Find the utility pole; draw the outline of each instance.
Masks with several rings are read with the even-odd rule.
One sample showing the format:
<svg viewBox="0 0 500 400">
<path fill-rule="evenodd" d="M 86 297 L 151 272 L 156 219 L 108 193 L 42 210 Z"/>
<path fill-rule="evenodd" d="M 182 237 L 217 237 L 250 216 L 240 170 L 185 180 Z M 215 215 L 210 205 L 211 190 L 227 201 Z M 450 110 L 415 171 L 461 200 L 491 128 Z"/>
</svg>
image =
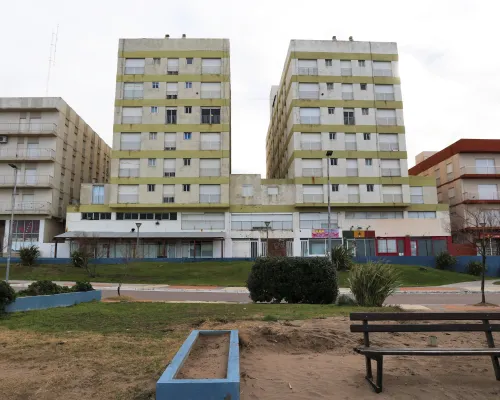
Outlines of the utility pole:
<svg viewBox="0 0 500 400">
<path fill-rule="evenodd" d="M 140 228 L 142 224 L 142 223 L 137 222 L 139 223 L 136 223 L 137 231 L 136 249 L 136 258 L 138 258 L 139 243 L 140 239 L 139 234 Z"/>
<path fill-rule="evenodd" d="M 270 256 L 269 255 L 269 231 L 270 221 L 265 221 L 266 229 L 266 257 Z"/>
</svg>

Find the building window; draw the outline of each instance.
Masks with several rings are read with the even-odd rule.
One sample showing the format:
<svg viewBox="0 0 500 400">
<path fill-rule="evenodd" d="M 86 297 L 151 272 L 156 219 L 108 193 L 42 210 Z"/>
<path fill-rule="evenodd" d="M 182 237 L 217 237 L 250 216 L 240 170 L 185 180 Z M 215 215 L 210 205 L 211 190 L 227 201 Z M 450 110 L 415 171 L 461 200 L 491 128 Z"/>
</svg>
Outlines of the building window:
<svg viewBox="0 0 500 400">
<path fill-rule="evenodd" d="M 192 137 L 192 133 L 190 132 L 184 132 L 184 140 L 191 140 Z"/>
<path fill-rule="evenodd" d="M 334 83 L 327 83 L 327 90 L 331 91 L 334 90 Z"/>
<path fill-rule="evenodd" d="M 267 188 L 267 194 L 270 195 L 278 195 L 279 192 L 278 187 L 275 186 L 271 186 Z"/>
<path fill-rule="evenodd" d="M 362 108 L 362 115 L 369 115 L 369 109 L 367 108 Z"/>
<path fill-rule="evenodd" d="M 159 82 L 152 82 L 152 88 L 155 89 L 159 89 Z"/>
<path fill-rule="evenodd" d="M 365 67 L 365 60 L 358 60 L 358 66 L 361 67 Z"/>
<path fill-rule="evenodd" d="M 183 161 L 183 165 L 186 166 L 190 166 L 191 164 L 191 158 L 184 158 Z"/>
<path fill-rule="evenodd" d="M 192 106 L 185 106 L 185 113 L 187 114 L 191 114 L 192 112 Z"/>
<path fill-rule="evenodd" d="M 153 64 L 155 65 L 159 65 L 160 63 L 160 58 L 153 58 Z"/>
<path fill-rule="evenodd" d="M 418 218 L 416 219 L 430 218 L 435 219 L 436 217 L 436 212 L 432 211 L 423 211 L 425 212 L 419 211 L 409 211 L 408 214 L 408 218 Z"/>
<path fill-rule="evenodd" d="M 332 59 L 325 59 L 325 66 L 330 66 L 334 65 L 332 63 Z"/>
<path fill-rule="evenodd" d="M 363 136 L 364 140 L 371 140 L 371 134 L 369 133 L 364 133 Z"/>
<path fill-rule="evenodd" d="M 192 82 L 185 82 L 185 86 L 186 90 L 188 88 L 192 88 Z"/>
<path fill-rule="evenodd" d="M 156 167 L 156 159 L 152 158 L 149 158 L 148 161 L 148 167 Z"/>
<path fill-rule="evenodd" d="M 368 184 L 366 185 L 367 189 L 367 192 L 374 192 L 374 184 Z"/>
<path fill-rule="evenodd" d="M 177 124 L 177 109 L 166 109 L 166 124 Z"/>
<path fill-rule="evenodd" d="M 193 58 L 186 58 L 186 64 L 188 65 L 192 65 L 193 63 Z"/>
<path fill-rule="evenodd" d="M 365 83 L 361 83 L 360 85 L 360 89 L 363 90 L 367 90 L 367 84 Z"/>
<path fill-rule="evenodd" d="M 151 106 L 150 108 L 150 112 L 153 114 L 157 114 L 158 112 L 158 106 Z"/>
<path fill-rule="evenodd" d="M 330 158 L 330 165 L 335 166 L 339 165 L 338 164 L 338 158 Z"/>
<path fill-rule="evenodd" d="M 150 132 L 149 135 L 149 140 L 156 140 L 157 138 L 157 132 Z"/>
<path fill-rule="evenodd" d="M 343 115 L 344 117 L 344 125 L 355 125 L 355 121 L 354 110 L 350 109 L 344 109 Z"/>
<path fill-rule="evenodd" d="M 339 190 L 339 184 L 332 184 L 331 187 L 332 192 L 338 192 Z"/>
<path fill-rule="evenodd" d="M 328 107 L 328 113 L 329 115 L 333 115 L 335 112 L 335 107 Z"/>
<path fill-rule="evenodd" d="M 147 191 L 150 192 L 154 192 L 155 190 L 155 184 L 147 184 Z"/>
<path fill-rule="evenodd" d="M 13 249 L 18 249 L 30 243 L 37 243 L 39 240 L 39 230 L 40 220 L 13 220 L 12 238 L 13 244 Z"/>
<path fill-rule="evenodd" d="M 81 219 L 84 220 L 111 220 L 111 215 L 110 211 L 109 213 L 104 212 L 104 213 L 97 212 L 91 213 L 93 212 L 89 212 L 85 213 L 81 213 Z"/>
<path fill-rule="evenodd" d="M 190 190 L 190 184 L 183 184 L 183 191 L 185 192 L 189 192 Z"/>
<path fill-rule="evenodd" d="M 329 132 L 329 139 L 331 140 L 335 140 L 336 138 L 336 133 L 334 132 Z"/>
<path fill-rule="evenodd" d="M 454 198 L 455 196 L 455 188 L 452 188 L 448 189 L 448 198 Z"/>
<path fill-rule="evenodd" d="M 244 184 L 243 186 L 242 184 L 242 196 L 245 197 L 249 197 L 253 196 L 253 186 L 248 184 Z"/>
<path fill-rule="evenodd" d="M 378 239 L 378 252 L 381 253 L 397 253 L 397 243 L 396 239 Z"/>
<path fill-rule="evenodd" d="M 97 186 L 93 186 L 92 189 L 92 204 L 104 204 L 104 185 L 99 185 Z"/>
<path fill-rule="evenodd" d="M 373 164 L 373 163 L 371 158 L 367 158 L 366 160 L 365 158 L 365 166 L 372 166 Z"/>
</svg>

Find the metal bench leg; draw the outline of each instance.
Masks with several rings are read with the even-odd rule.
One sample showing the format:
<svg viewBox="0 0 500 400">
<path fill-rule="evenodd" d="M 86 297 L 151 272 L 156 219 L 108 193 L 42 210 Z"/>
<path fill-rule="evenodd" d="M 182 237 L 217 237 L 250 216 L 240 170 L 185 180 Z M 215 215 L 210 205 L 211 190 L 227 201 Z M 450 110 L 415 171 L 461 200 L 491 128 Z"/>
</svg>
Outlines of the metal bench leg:
<svg viewBox="0 0 500 400">
<path fill-rule="evenodd" d="M 373 388 L 376 393 L 382 392 L 383 374 L 383 356 L 370 357 L 366 356 L 367 370 L 367 374 L 366 379 L 370 384 Z M 377 371 L 376 382 L 374 382 L 371 367 L 371 360 L 372 358 L 376 361 L 377 365 Z"/>
</svg>

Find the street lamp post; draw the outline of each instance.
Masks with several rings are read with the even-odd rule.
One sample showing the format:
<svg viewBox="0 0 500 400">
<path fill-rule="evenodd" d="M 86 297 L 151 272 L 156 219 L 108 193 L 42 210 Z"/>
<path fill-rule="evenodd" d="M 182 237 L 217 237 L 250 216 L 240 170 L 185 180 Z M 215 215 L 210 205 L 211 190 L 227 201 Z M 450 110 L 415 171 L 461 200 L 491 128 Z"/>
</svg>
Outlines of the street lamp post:
<svg viewBox="0 0 500 400">
<path fill-rule="evenodd" d="M 137 258 L 139 247 L 139 241 L 140 239 L 139 234 L 140 228 L 142 224 L 142 223 L 137 222 L 136 225 L 137 229 L 137 233 L 136 248 L 136 256 Z"/>
<path fill-rule="evenodd" d="M 14 169 L 14 185 L 12 194 L 11 205 L 11 215 L 9 227 L 8 244 L 7 242 L 8 251 L 6 267 L 6 276 L 5 281 L 8 282 L 9 280 L 10 267 L 12 250 L 13 225 L 14 214 L 15 204 L 15 200 L 17 185 L 17 179 L 18 169 L 15 164 L 9 164 L 10 167 Z"/>
<path fill-rule="evenodd" d="M 266 231 L 266 256 L 269 256 L 269 231 L 270 221 L 265 221 Z"/>
<path fill-rule="evenodd" d="M 329 150 L 326 152 L 327 160 L 327 187 L 328 217 L 327 225 L 328 235 L 328 248 L 326 254 L 330 259 L 331 257 L 331 252 L 332 248 L 331 239 L 331 198 L 330 193 L 331 189 L 330 176 L 330 161 L 333 154 L 333 151 Z"/>
</svg>

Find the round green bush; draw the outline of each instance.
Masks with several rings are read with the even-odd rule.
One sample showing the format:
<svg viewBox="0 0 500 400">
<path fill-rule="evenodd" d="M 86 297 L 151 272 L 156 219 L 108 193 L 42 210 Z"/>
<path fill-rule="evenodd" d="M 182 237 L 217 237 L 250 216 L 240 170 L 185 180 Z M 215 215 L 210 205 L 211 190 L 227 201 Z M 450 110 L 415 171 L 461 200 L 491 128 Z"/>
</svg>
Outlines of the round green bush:
<svg viewBox="0 0 500 400">
<path fill-rule="evenodd" d="M 69 287 L 57 285 L 57 284 L 51 281 L 47 280 L 42 280 L 31 283 L 28 288 L 19 292 L 19 296 L 28 296 L 51 295 L 64 293 L 68 293 L 72 291 Z"/>
<path fill-rule="evenodd" d="M 5 281 L 0 281 L 0 313 L 4 312 L 6 306 L 11 303 L 16 299 L 16 293 L 9 283 Z"/>
<path fill-rule="evenodd" d="M 28 247 L 24 247 L 19 250 L 19 255 L 21 262 L 22 266 L 31 266 L 35 264 L 41 253 L 40 252 L 38 246 L 34 245 L 32 245 Z"/>
<path fill-rule="evenodd" d="M 436 268 L 441 270 L 450 269 L 457 263 L 457 259 L 453 256 L 447 252 L 442 252 L 436 256 Z"/>
<path fill-rule="evenodd" d="M 255 302 L 271 302 L 278 303 L 282 301 L 291 303 L 326 304 L 335 303 L 338 293 L 336 269 L 329 258 L 323 257 L 263 257 L 256 260 L 248 277 L 247 284 L 251 299 Z"/>
<path fill-rule="evenodd" d="M 83 282 L 77 281 L 75 285 L 71 288 L 73 292 L 82 292 L 93 291 L 94 289 L 92 285 L 88 282 L 82 281 Z"/>
<path fill-rule="evenodd" d="M 480 276 L 482 272 L 482 267 L 483 269 L 482 263 L 478 261 L 470 261 L 467 265 L 466 270 L 468 274 L 476 276 Z"/>
</svg>

